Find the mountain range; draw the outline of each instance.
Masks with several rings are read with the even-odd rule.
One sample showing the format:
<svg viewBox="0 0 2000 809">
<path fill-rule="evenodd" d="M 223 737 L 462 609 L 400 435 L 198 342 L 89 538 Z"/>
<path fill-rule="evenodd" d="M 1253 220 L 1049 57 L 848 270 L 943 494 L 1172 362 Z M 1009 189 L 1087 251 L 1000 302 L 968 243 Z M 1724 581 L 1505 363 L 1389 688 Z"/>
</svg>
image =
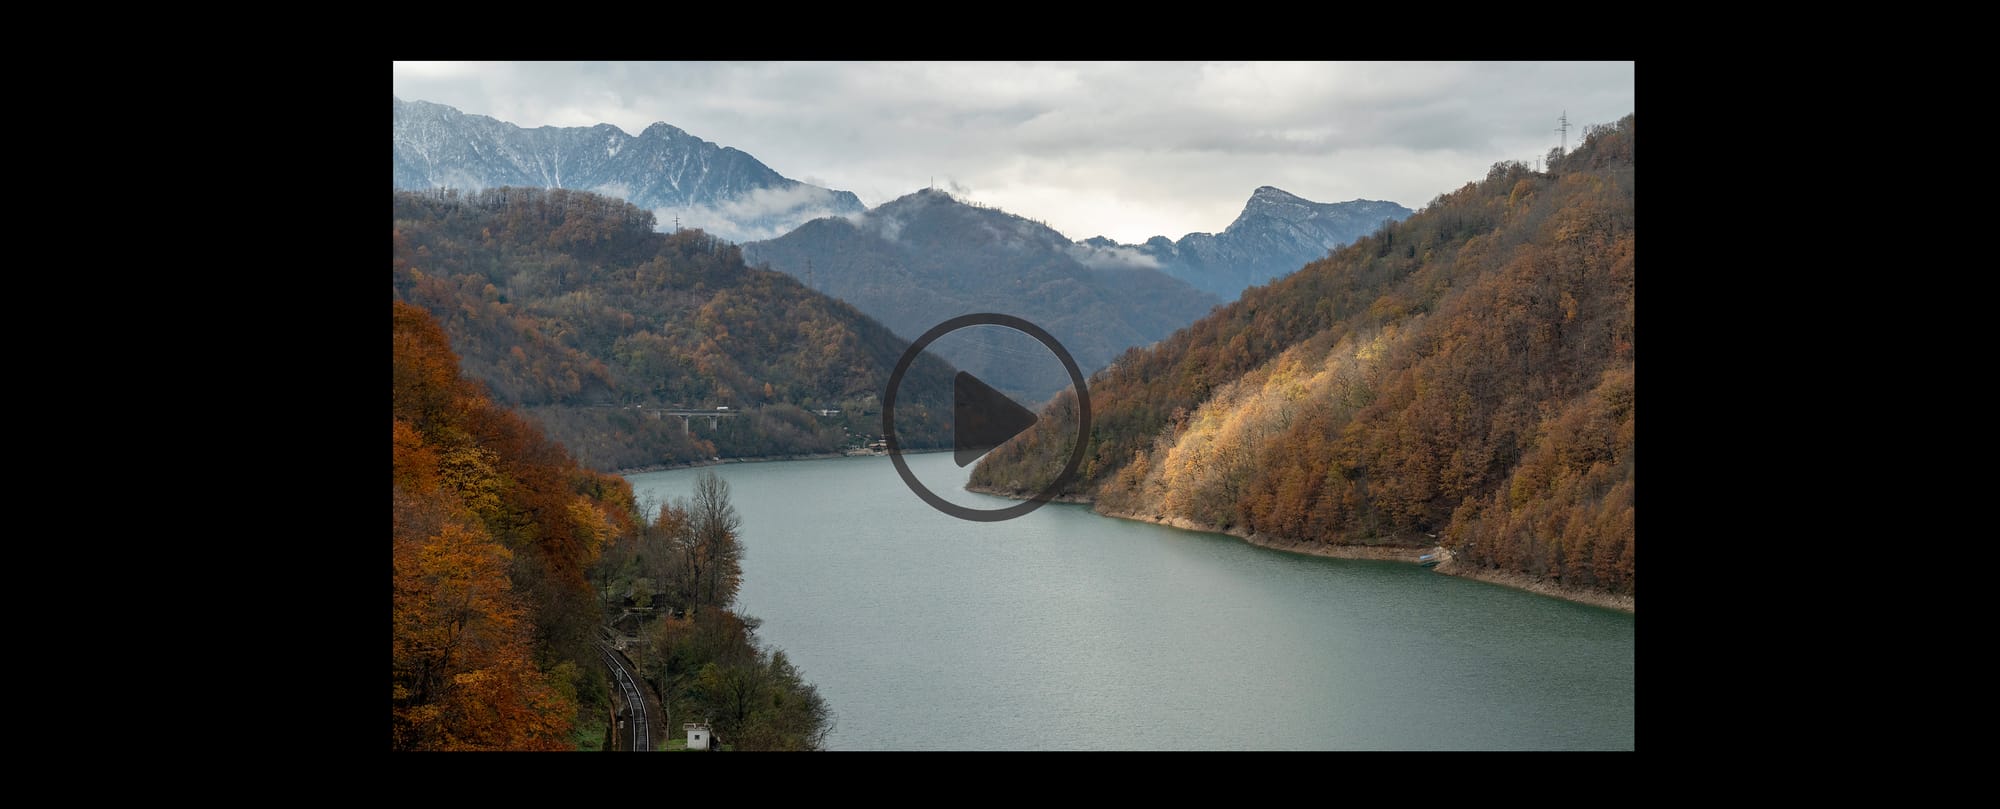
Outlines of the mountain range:
<svg viewBox="0 0 2000 809">
<path fill-rule="evenodd" d="M 673 222 L 733 241 L 774 237 L 816 217 L 860 213 L 865 207 L 852 192 L 832 190 L 786 178 L 743 151 L 709 142 L 665 123 L 655 123 L 635 137 L 612 125 L 526 128 L 440 104 L 393 98 L 393 188 L 411 190 L 449 187 L 467 191 L 508 186 L 585 190 L 621 199 L 653 212 L 661 225 Z"/>
<path fill-rule="evenodd" d="M 858 217 L 819 218 L 777 239 L 743 244 L 744 261 L 808 280 L 813 288 L 850 303 L 912 341 L 934 326 L 961 313 L 995 313 L 1019 316 L 1047 330 L 1070 352 L 1085 374 L 1103 367 L 1128 348 L 1151 344 L 1209 311 L 1222 300 L 1166 274 L 1072 240 L 1043 224 L 994 208 L 963 202 L 940 190 L 925 189 L 885 203 Z M 982 327 L 977 331 L 941 340 L 934 350 L 944 359 L 1022 401 L 1039 403 L 1071 382 L 1035 341 L 1009 329 Z"/>
<path fill-rule="evenodd" d="M 1236 298 L 1245 288 L 1269 282 L 1391 222 L 1401 221 L 1414 211 L 1394 202 L 1359 199 L 1334 204 L 1310 201 L 1271 186 L 1257 187 L 1237 218 L 1221 233 L 1190 232 L 1176 242 L 1158 235 L 1139 245 L 1124 245 L 1098 235 L 1079 243 L 1097 252 L 1104 261 L 1123 260 L 1133 265 L 1153 267 L 1227 300 Z"/>
<path fill-rule="evenodd" d="M 653 213 L 609 197 L 561 189 L 503 188 L 466 193 L 451 190 L 393 191 L 393 296 L 428 311 L 447 335 L 466 375 L 483 383 L 501 405 L 519 408 L 585 466 L 608 470 L 710 459 L 836 452 L 880 430 L 880 393 L 908 343 L 848 304 L 809 290 L 788 276 L 744 265 L 739 247 L 698 230 L 657 233 Z M 909 369 L 898 434 L 906 447 L 949 446 L 953 369 L 927 355 Z M 662 411 L 703 412 L 704 417 L 682 418 Z"/>
<path fill-rule="evenodd" d="M 851 304 L 908 341 L 954 315 L 985 312 L 1017 315 L 1050 330 L 1088 374 L 1128 349 L 1152 344 L 1248 288 L 1279 278 L 1353 240 L 1412 213 L 1398 203 L 1360 199 L 1337 203 L 1312 202 L 1270 185 L 1256 188 L 1233 223 L 1219 233 L 1190 233 L 1173 242 L 1161 235 L 1134 246 L 1099 237 L 1076 241 L 1033 220 L 927 189 L 867 210 L 855 195 L 787 179 L 745 152 L 708 142 L 666 123 L 655 123 L 635 137 L 614 126 L 527 128 L 439 104 L 394 98 L 392 133 L 393 182 L 397 189 L 579 189 L 623 200 L 653 214 L 655 224 L 740 242 L 744 261 L 778 270 Z M 1070 382 L 1037 342 L 1010 330 L 987 327 L 951 336 L 933 347 L 938 355 L 1022 401 L 1040 402 Z M 483 359 L 474 353 L 467 366 L 476 369 Z"/>
</svg>

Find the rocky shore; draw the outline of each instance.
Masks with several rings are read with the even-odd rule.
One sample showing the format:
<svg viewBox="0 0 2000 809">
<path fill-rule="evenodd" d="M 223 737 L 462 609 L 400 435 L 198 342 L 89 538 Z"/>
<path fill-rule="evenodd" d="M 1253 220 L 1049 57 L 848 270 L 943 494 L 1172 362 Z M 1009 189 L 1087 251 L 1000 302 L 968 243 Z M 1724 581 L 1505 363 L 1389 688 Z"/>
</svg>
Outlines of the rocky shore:
<svg viewBox="0 0 2000 809">
<path fill-rule="evenodd" d="M 1388 543 L 1377 545 L 1326 545 L 1250 532 L 1241 528 L 1222 530 L 1177 517 L 1108 510 L 1099 505 L 1094 509 L 1105 516 L 1153 523 L 1190 530 L 1234 536 L 1251 544 L 1286 552 L 1337 558 L 1362 559 L 1418 563 L 1421 556 L 1433 550 L 1433 546 Z M 1635 597 L 1573 587 L 1534 578 L 1518 572 L 1484 569 L 1450 559 L 1434 568 L 1434 572 L 1505 586 L 1559 599 L 1636 614 Z M 967 487 L 974 492 L 1019 498 L 1014 493 L 983 487 Z M 1091 498 L 1080 496 L 1053 498 L 1059 502 L 1092 504 Z"/>
<path fill-rule="evenodd" d="M 1635 596 L 1616 594 L 1567 586 L 1557 583 L 1534 578 L 1518 572 L 1476 568 L 1455 559 L 1439 565 L 1435 572 L 1501 585 L 1574 602 L 1636 614 L 1635 607 Z"/>
</svg>

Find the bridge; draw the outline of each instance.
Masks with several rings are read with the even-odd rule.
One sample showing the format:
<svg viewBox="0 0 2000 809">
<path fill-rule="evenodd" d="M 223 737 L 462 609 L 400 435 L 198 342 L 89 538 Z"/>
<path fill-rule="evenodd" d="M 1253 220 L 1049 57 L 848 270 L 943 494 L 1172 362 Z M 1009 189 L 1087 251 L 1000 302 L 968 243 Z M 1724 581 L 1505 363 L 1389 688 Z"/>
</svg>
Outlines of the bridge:
<svg viewBox="0 0 2000 809">
<path fill-rule="evenodd" d="M 720 418 L 728 418 L 738 416 L 737 412 L 729 410 L 702 410 L 659 408 L 649 408 L 645 410 L 657 420 L 663 420 L 668 417 L 678 417 L 682 419 L 684 435 L 690 431 L 690 425 L 693 419 L 705 417 L 709 420 L 709 426 L 712 432 L 716 427 Z"/>
<path fill-rule="evenodd" d="M 648 407 L 637 405 L 619 405 L 603 402 L 591 406 L 600 408 L 641 409 L 656 420 L 663 420 L 668 417 L 679 417 L 683 422 L 683 433 L 688 433 L 692 420 L 698 418 L 707 418 L 712 432 L 721 418 L 731 418 L 741 414 L 737 411 L 724 408 L 714 409 L 699 409 Z"/>
</svg>

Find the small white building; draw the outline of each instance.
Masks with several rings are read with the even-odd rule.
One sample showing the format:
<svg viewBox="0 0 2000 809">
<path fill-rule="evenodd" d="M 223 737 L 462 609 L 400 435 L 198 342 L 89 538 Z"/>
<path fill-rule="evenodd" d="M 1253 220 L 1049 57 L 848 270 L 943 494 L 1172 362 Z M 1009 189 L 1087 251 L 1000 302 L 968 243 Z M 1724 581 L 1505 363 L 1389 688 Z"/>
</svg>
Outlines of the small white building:
<svg viewBox="0 0 2000 809">
<path fill-rule="evenodd" d="M 687 734 L 686 749 L 691 750 L 709 750 L 712 737 L 712 732 L 708 723 L 703 722 L 699 723 L 685 723 L 684 728 Z"/>
</svg>

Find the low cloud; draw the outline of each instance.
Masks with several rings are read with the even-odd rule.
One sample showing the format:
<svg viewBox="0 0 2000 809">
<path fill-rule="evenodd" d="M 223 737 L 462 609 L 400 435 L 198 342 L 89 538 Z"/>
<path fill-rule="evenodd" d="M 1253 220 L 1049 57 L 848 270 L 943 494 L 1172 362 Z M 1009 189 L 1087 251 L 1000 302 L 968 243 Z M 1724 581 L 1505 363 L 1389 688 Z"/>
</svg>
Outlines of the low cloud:
<svg viewBox="0 0 2000 809">
<path fill-rule="evenodd" d="M 834 215 L 838 209 L 835 195 L 827 189 L 802 184 L 784 188 L 761 188 L 715 206 L 714 211 L 731 221 L 750 222 L 772 218 L 793 218 L 810 213 L 798 221 L 806 221 L 812 218 Z"/>
<path fill-rule="evenodd" d="M 880 216 L 874 217 L 877 230 L 883 239 L 893 242 L 898 241 L 904 224 L 902 220 L 893 216 Z"/>
<path fill-rule="evenodd" d="M 1067 252 L 1074 260 L 1093 269 L 1161 269 L 1161 264 L 1157 258 L 1130 246 L 1122 245 L 1102 247 L 1078 243 L 1068 247 Z"/>
<path fill-rule="evenodd" d="M 829 190 L 801 184 L 786 188 L 760 189 L 714 205 L 655 209 L 655 215 L 663 230 L 673 228 L 674 217 L 678 217 L 682 228 L 698 228 L 729 241 L 744 242 L 777 238 L 814 219 L 833 216 L 849 216 L 851 212 L 843 209 L 836 195 Z"/>
<path fill-rule="evenodd" d="M 486 187 L 484 181 L 473 171 L 455 169 L 450 171 L 431 175 L 429 180 L 432 187 L 441 188 L 455 188 L 465 192 L 472 192 L 482 190 Z"/>
</svg>

